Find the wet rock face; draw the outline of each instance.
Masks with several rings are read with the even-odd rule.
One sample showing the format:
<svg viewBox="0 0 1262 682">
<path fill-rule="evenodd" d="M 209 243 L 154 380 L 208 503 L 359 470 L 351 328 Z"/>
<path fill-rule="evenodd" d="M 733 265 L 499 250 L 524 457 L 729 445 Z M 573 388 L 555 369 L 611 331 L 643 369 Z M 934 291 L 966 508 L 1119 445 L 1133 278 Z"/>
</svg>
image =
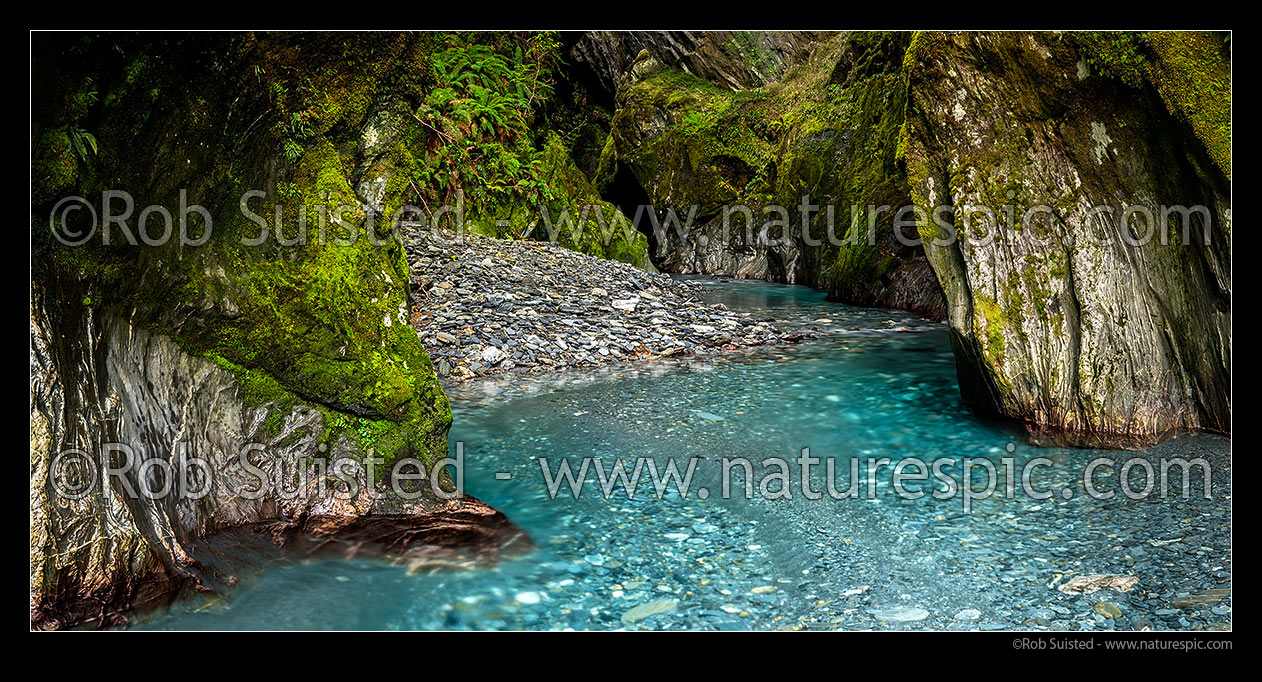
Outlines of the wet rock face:
<svg viewBox="0 0 1262 682">
<path fill-rule="evenodd" d="M 655 32 L 593 31 L 583 35 L 571 49 L 571 57 L 577 62 L 587 65 L 595 75 L 601 86 L 610 93 L 616 93 L 624 76 L 632 71 L 642 52 L 661 63 L 678 64 L 681 69 L 730 90 L 745 89 L 763 84 L 806 57 L 814 41 L 818 40 L 823 32 L 765 31 L 660 31 Z"/>
<path fill-rule="evenodd" d="M 811 34 L 808 53 L 793 66 L 754 89 L 735 94 L 698 75 L 696 67 L 669 55 L 642 54 L 626 71 L 618 93 L 611 140 L 618 163 L 635 177 L 655 206 L 665 227 L 655 235 L 657 264 L 668 272 L 718 274 L 803 284 L 828 289 L 834 298 L 848 303 L 909 309 L 941 320 L 946 308 L 929 264 L 917 244 L 897 241 L 892 228 L 893 211 L 878 212 L 870 221 L 865 206 L 901 208 L 911 200 L 895 155 L 905 102 L 901 60 L 911 36 L 905 33 Z"/>
<path fill-rule="evenodd" d="M 912 193 L 919 205 L 955 207 L 954 225 L 921 229 L 925 237 L 957 237 L 927 241 L 925 249 L 946 295 L 964 399 L 981 408 L 1026 421 L 1036 431 L 1070 432 L 1084 442 L 1144 442 L 1174 427 L 1230 428 L 1230 181 L 1192 130 L 1179 120 L 1148 81 L 1125 83 L 1098 73 L 1091 51 L 1070 35 L 923 34 L 910 53 L 907 165 Z M 969 206 L 1014 206 L 1018 218 L 1035 205 L 1050 209 L 1022 223 L 966 220 L 962 215 Z M 1159 206 L 1205 207 L 1191 219 L 1187 236 L 1160 224 Z M 1139 53 L 1137 71 L 1161 75 L 1171 68 L 1156 55 Z M 1158 217 L 1152 226 L 1142 214 L 1123 220 L 1122 209 L 1130 204 L 1149 207 Z M 1098 206 L 1113 206 L 1112 215 L 1092 212 Z"/>
<path fill-rule="evenodd" d="M 243 444 L 261 443 L 270 461 L 295 472 L 344 456 L 415 457 L 430 467 L 446 454 L 450 408 L 415 331 L 407 324 L 408 268 L 401 245 L 370 231 L 368 210 L 390 212 L 406 199 L 398 170 L 411 167 L 409 140 L 420 126 L 399 103 L 425 93 L 428 86 L 412 78 L 432 48 L 426 36 L 393 35 L 244 35 L 93 38 L 50 36 L 35 46 L 48 85 L 37 92 L 33 124 L 45 137 L 91 128 L 99 151 L 70 172 L 54 174 L 58 146 L 37 145 L 32 227 L 31 618 L 40 627 L 114 624 L 132 608 L 159 602 L 188 587 L 216 589 L 233 582 L 197 545 L 210 534 L 239 526 L 308 516 L 415 515 L 419 528 L 448 512 L 438 500 L 342 499 L 329 490 L 281 489 L 253 501 L 237 494 L 257 478 L 239 462 Z M 127 191 L 138 206 L 178 207 L 181 195 L 204 207 L 215 228 L 200 242 L 66 245 L 51 238 L 47 220 L 52 199 L 66 195 L 97 197 L 106 189 Z M 165 495 L 153 500 L 125 493 L 140 490 L 141 462 L 181 463 L 191 457 L 208 463 L 213 492 L 199 498 Z M 260 190 L 252 205 L 293 239 L 302 220 L 315 226 L 318 210 L 346 206 L 344 221 L 319 238 L 251 243 L 260 226 L 242 211 L 245 191 Z M 57 455 L 72 449 L 85 453 L 76 470 L 97 484 L 82 500 L 57 495 Z M 130 447 L 136 465 L 101 484 L 101 471 L 126 463 L 110 442 Z"/>
<path fill-rule="evenodd" d="M 500 514 L 473 499 L 456 507 L 432 495 L 410 501 L 390 497 L 349 499 L 331 487 L 317 487 L 314 461 L 360 460 L 360 446 L 344 436 L 326 444 L 319 410 L 305 404 L 249 406 L 243 403 L 237 377 L 210 361 L 187 353 L 169 338 L 134 326 L 116 314 L 81 308 L 59 310 L 56 319 L 49 316 L 43 292 L 37 290 L 32 315 L 31 413 L 32 619 L 37 627 L 108 626 L 126 621 L 129 610 L 162 604 L 187 589 L 222 590 L 235 584 L 242 572 L 258 567 L 236 561 L 209 537 L 230 530 L 236 532 L 273 524 L 259 546 L 271 544 L 273 557 L 299 539 L 306 552 L 361 543 L 365 537 L 389 538 L 374 550 L 411 561 L 458 549 L 498 552 L 499 546 L 518 541 L 519 532 Z M 258 474 L 247 469 L 239 455 L 253 443 L 252 465 L 275 472 L 307 473 L 307 482 L 270 486 L 253 500 L 247 493 L 260 487 Z M 157 494 L 148 499 L 141 490 L 162 491 L 164 481 L 190 481 L 190 490 L 209 490 L 205 495 Z M 131 465 L 122 451 L 110 451 L 115 442 L 133 449 Z M 362 487 L 368 484 L 362 468 L 351 473 Z M 67 486 L 90 485 L 81 496 Z M 59 456 L 72 449 L 82 453 L 82 458 Z M 205 470 L 187 464 L 194 459 L 207 463 Z M 121 473 L 103 476 L 106 465 Z"/>
</svg>

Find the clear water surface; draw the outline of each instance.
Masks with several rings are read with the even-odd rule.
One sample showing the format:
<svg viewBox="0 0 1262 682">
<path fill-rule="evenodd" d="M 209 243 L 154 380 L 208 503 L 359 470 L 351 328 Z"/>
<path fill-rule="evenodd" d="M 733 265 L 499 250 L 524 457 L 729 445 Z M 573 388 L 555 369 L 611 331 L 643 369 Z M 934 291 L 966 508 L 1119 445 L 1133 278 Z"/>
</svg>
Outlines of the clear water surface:
<svg viewBox="0 0 1262 682">
<path fill-rule="evenodd" d="M 1230 587 L 1230 439 L 1210 434 L 1184 435 L 1140 453 L 1048 449 L 1026 446 L 1017 431 L 977 418 L 961 404 L 946 326 L 902 313 L 844 306 L 806 287 L 706 280 L 709 300 L 787 325 L 818 329 L 822 336 L 802 343 L 712 357 L 546 377 L 493 379 L 449 389 L 455 417 L 449 443 L 464 442 L 466 491 L 503 511 L 535 539 L 537 550 L 487 570 L 410 573 L 405 567 L 369 560 L 325 560 L 271 567 L 249 584 L 216 601 L 190 600 L 132 627 L 148 629 L 891 629 L 1099 629 L 1220 627 L 1230 621 L 1230 599 L 1187 610 L 1169 606 L 1180 596 Z M 935 481 L 905 483 L 906 490 L 927 493 L 916 501 L 894 494 L 889 468 L 883 466 L 857 499 L 835 500 L 827 493 L 824 461 L 813 466 L 810 490 L 824 495 L 815 501 L 802 494 L 797 457 L 806 446 L 816 458 L 834 458 L 834 490 L 848 490 L 853 457 L 865 468 L 870 458 L 984 458 L 998 465 L 1010 457 L 1019 467 L 1035 456 L 1052 461 L 1036 475 L 1040 490 L 1076 491 L 1071 499 L 1034 500 L 1021 493 L 973 502 L 966 514 L 960 498 L 934 499 Z M 1081 468 L 1099 456 L 1126 458 L 1204 457 L 1213 464 L 1212 497 L 1095 500 L 1082 493 Z M 691 492 L 685 500 L 673 487 L 658 497 L 646 471 L 633 499 L 619 490 L 606 500 L 593 473 L 578 500 L 565 488 L 552 500 L 539 464 L 546 457 L 553 470 L 567 456 L 576 471 L 583 457 L 599 457 L 607 468 L 622 457 L 629 471 L 637 458 L 653 459 L 662 469 L 672 457 L 681 471 L 697 457 Z M 745 499 L 742 475 L 732 474 L 733 496 L 722 500 L 718 461 L 723 457 L 782 458 L 790 463 L 792 499 L 775 495 L 780 485 L 763 475 L 773 468 L 756 464 L 752 484 L 767 483 L 766 494 Z M 1131 591 L 1068 595 L 1055 588 L 1071 577 L 1095 573 L 1137 575 L 1140 585 Z M 1117 489 L 1117 467 L 1103 467 L 1095 478 L 1100 489 Z M 632 609 L 645 604 L 663 611 L 643 618 Z M 1122 617 L 1096 603 L 1107 599 Z M 959 464 L 942 469 L 959 477 Z"/>
</svg>

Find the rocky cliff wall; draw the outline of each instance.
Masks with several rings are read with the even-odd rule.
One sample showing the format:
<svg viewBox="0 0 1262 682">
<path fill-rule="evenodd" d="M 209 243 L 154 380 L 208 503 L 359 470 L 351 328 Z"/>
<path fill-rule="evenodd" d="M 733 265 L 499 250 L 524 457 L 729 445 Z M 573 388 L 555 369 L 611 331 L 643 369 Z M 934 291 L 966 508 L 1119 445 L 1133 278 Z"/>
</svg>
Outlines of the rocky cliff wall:
<svg viewBox="0 0 1262 682">
<path fill-rule="evenodd" d="M 189 586 L 215 590 L 230 582 L 201 542 L 211 534 L 268 523 L 277 539 L 319 525 L 325 532 L 365 512 L 406 533 L 389 548 L 397 554 L 432 541 L 492 547 L 513 533 L 502 516 L 468 499 L 463 511 L 450 509 L 441 495 L 424 493 L 410 503 L 390 495 L 354 505 L 302 487 L 288 497 L 274 491 L 253 502 L 240 500 L 243 444 L 260 443 L 269 460 L 296 472 L 344 458 L 358 462 L 361 483 L 370 471 L 385 490 L 389 463 L 414 457 L 430 472 L 446 454 L 450 409 L 408 316 L 408 268 L 402 244 L 390 238 L 388 216 L 416 195 L 418 167 L 445 139 L 413 114 L 436 86 L 433 58 L 447 48 L 432 35 L 206 34 L 159 36 L 54 34 L 40 36 L 32 48 L 40 76 L 33 91 L 31 371 L 32 619 L 38 627 L 114 624 L 133 606 L 158 602 Z M 191 501 L 174 494 L 155 500 L 123 494 L 145 480 L 161 484 L 160 474 L 102 475 L 121 455 L 110 444 L 129 446 L 136 460 L 180 468 L 189 456 L 209 463 L 214 493 Z M 96 484 L 80 499 L 69 499 L 57 489 L 67 481 Z"/>
<path fill-rule="evenodd" d="M 296 400 L 288 406 L 247 403 L 239 377 L 206 359 L 186 352 L 171 338 L 153 333 L 116 314 L 60 301 L 39 287 L 31 310 L 31 604 L 33 625 L 40 628 L 118 625 L 137 609 L 159 606 L 188 590 L 223 591 L 250 575 L 264 561 L 280 558 L 279 546 L 297 543 L 303 551 L 343 549 L 353 531 L 364 550 L 406 561 L 449 561 L 466 550 L 491 557 L 510 544 L 524 541 L 503 515 L 470 498 L 455 506 L 427 493 L 413 497 L 352 495 L 345 485 L 320 485 L 335 467 L 363 490 L 372 489 L 362 444 L 345 433 L 330 437 L 325 411 Z M 410 528 L 412 540 L 395 545 L 365 543 Z M 225 533 L 236 533 L 228 547 L 213 539 Z M 340 546 L 311 547 L 313 536 Z"/>
<path fill-rule="evenodd" d="M 1226 35 L 1206 33 L 874 33 L 785 36 L 806 54 L 772 76 L 739 81 L 714 73 L 731 71 L 731 57 L 682 48 L 676 35 L 651 45 L 594 33 L 573 51 L 601 74 L 621 63 L 610 135 L 596 183 L 634 181 L 661 213 L 673 211 L 687 228 L 661 230 L 655 240 L 657 262 L 664 270 L 760 278 L 826 288 L 841 302 L 912 309 L 951 322 L 963 397 L 979 410 L 1021 420 L 1035 433 L 1083 444 L 1140 444 L 1178 427 L 1230 430 L 1230 53 Z M 814 204 L 841 206 L 835 219 L 808 212 L 804 196 Z M 989 230 L 973 219 L 979 206 L 998 220 Z M 892 207 L 891 212 L 843 215 L 853 207 Z M 1130 206 L 1147 210 L 1121 217 Z"/>
<path fill-rule="evenodd" d="M 925 227 L 926 251 L 946 295 L 964 397 L 978 407 L 1025 421 L 1035 430 L 1066 433 L 1086 442 L 1146 442 L 1177 426 L 1230 430 L 1231 306 L 1230 160 L 1220 148 L 1231 132 L 1214 113 L 1230 106 L 1229 56 L 1224 36 L 1209 34 L 1087 35 L 1079 34 L 928 34 L 921 34 L 908 54 L 910 98 L 905 150 L 909 182 L 918 204 L 953 208 L 947 228 Z M 1184 109 L 1184 100 L 1214 102 L 1213 108 Z M 998 216 L 975 214 L 969 207 L 992 207 Z M 1200 207 L 1189 214 L 1162 209 Z"/>
<path fill-rule="evenodd" d="M 721 274 L 803 284 L 828 289 L 835 299 L 856 304 L 910 309 L 941 319 L 945 303 L 921 249 L 897 240 L 891 226 L 896 209 L 910 202 L 905 178 L 894 157 L 905 104 L 901 58 L 912 37 L 908 33 L 814 34 L 783 34 L 778 40 L 795 45 L 800 55 L 765 78 L 748 80 L 754 86 L 734 89 L 732 81 L 712 74 L 731 61 L 696 53 L 687 61 L 675 50 L 646 48 L 630 62 L 619 82 L 610 138 L 602 165 L 611 174 L 623 170 L 641 186 L 664 222 L 671 211 L 680 219 L 655 234 L 657 265 L 670 272 Z M 719 62 L 708 70 L 697 63 L 708 58 Z M 577 58 L 589 59 L 592 49 L 578 51 Z M 604 46 L 607 52 L 624 45 L 616 42 Z"/>
</svg>

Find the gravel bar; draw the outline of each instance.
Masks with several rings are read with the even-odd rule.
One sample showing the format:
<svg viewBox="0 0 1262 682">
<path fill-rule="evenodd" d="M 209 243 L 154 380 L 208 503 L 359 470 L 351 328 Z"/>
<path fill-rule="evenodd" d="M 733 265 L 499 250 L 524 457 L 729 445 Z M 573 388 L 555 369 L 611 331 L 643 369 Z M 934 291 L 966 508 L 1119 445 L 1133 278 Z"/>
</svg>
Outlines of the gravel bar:
<svg viewBox="0 0 1262 682">
<path fill-rule="evenodd" d="M 686 355 L 705 355 L 749 347 L 795 342 L 812 334 L 803 330 L 781 330 L 764 320 L 701 301 L 702 285 L 646 271 L 624 263 L 588 256 L 551 243 L 500 239 L 441 231 L 418 231 L 410 235 L 406 250 L 411 272 L 412 309 L 411 320 L 443 381 L 451 383 L 512 371 L 545 372 L 573 367 L 588 368 L 610 363 Z"/>
</svg>

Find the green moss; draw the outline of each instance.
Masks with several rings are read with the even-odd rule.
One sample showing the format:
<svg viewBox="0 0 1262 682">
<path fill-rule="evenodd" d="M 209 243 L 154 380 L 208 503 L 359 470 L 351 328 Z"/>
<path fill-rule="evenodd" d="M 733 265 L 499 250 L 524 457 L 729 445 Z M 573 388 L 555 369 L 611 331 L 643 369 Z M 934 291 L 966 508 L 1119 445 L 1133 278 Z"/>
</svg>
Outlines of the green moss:
<svg viewBox="0 0 1262 682">
<path fill-rule="evenodd" d="M 975 322 L 980 328 L 976 330 L 976 338 L 980 339 L 987 358 L 994 367 L 1002 367 L 1006 348 L 1006 341 L 1004 329 L 1006 323 L 1002 309 L 995 300 L 983 294 L 977 294 L 975 298 L 975 305 L 980 318 L 975 317 Z"/>
<path fill-rule="evenodd" d="M 643 187 L 651 189 L 654 205 L 686 214 L 695 205 L 699 218 L 714 215 L 727 205 L 786 207 L 791 225 L 801 225 L 800 199 L 809 195 L 813 204 L 839 206 L 830 219 L 823 210 L 809 217 L 812 239 L 841 238 L 842 244 L 823 249 L 819 260 L 824 279 L 833 291 L 869 289 L 897 264 L 893 253 L 869 240 L 867 216 L 850 216 L 848 206 L 907 205 L 907 185 L 902 179 L 900 143 L 906 139 L 905 117 L 907 78 L 901 67 L 911 34 L 875 32 L 835 37 L 815 50 L 811 58 L 768 87 L 729 92 L 694 76 L 670 68 L 651 75 L 619 94 L 619 108 L 612 122 L 617 158 L 628 165 Z M 882 236 L 892 229 L 892 212 L 882 215 L 875 228 Z M 848 64 L 850 68 L 838 73 L 838 63 Z"/>
<path fill-rule="evenodd" d="M 1028 266 L 1022 270 L 1022 277 L 1028 289 L 1031 293 L 1031 301 L 1036 311 L 1041 319 L 1049 319 L 1048 312 L 1053 293 L 1042 285 L 1040 271 L 1032 266 Z"/>
<path fill-rule="evenodd" d="M 791 208 L 790 223 L 801 223 L 800 200 L 809 195 L 813 204 L 843 207 L 829 216 L 822 211 L 810 217 L 810 232 L 813 239 L 846 236 L 842 244 L 824 249 L 820 259 L 825 280 L 834 291 L 867 289 L 887 275 L 898 262 L 870 239 L 867 215 L 850 216 L 846 206 L 901 206 L 909 203 L 900 163 L 899 140 L 904 138 L 907 80 L 899 65 L 912 36 L 905 33 L 868 33 L 836 38 L 770 88 L 726 93 L 668 72 L 633 87 L 615 121 L 615 136 L 622 116 L 629 131 L 632 121 L 647 119 L 676 102 L 685 103 L 670 115 L 675 124 L 646 145 L 630 150 L 619 148 L 620 158 L 628 158 L 643 186 L 659 188 L 655 200 L 670 205 L 699 204 L 702 215 L 731 202 L 755 206 L 772 204 Z M 874 228 L 881 235 L 891 230 L 893 212 L 886 212 Z M 664 97 L 663 93 L 682 84 L 690 88 L 687 98 Z M 851 65 L 847 72 L 837 73 L 839 60 Z"/>
<path fill-rule="evenodd" d="M 1083 50 L 1084 59 L 1094 72 L 1102 76 L 1119 80 L 1133 87 L 1139 88 L 1144 84 L 1147 74 L 1147 63 L 1146 34 L 1130 32 L 1115 31 L 1113 32 L 1084 32 L 1073 35 Z"/>
<path fill-rule="evenodd" d="M 80 166 L 80 162 L 75 152 L 69 131 L 64 128 L 44 132 L 33 146 L 32 178 L 36 201 L 50 199 L 59 191 L 72 187 L 76 182 Z"/>
<path fill-rule="evenodd" d="M 1231 70 L 1229 46 L 1225 35 L 1198 31 L 1156 31 L 1143 33 L 1127 32 L 1088 32 L 1072 34 L 1087 62 L 1098 75 L 1119 80 L 1137 89 L 1149 82 L 1155 87 L 1169 111 L 1190 126 L 1215 163 L 1230 180 L 1231 173 Z"/>
<path fill-rule="evenodd" d="M 773 101 L 766 92 L 755 90 L 732 93 L 682 71 L 668 69 L 639 82 L 620 98 L 619 109 L 613 120 L 613 136 L 618 160 L 627 162 L 643 186 L 662 188 L 661 195 L 652 198 L 663 208 L 697 205 L 699 214 L 709 216 L 747 191 L 767 190 L 764 186 L 748 187 L 749 181 L 774 158 L 775 147 L 767 128 L 767 121 L 778 119 L 782 111 L 763 107 Z M 662 109 L 668 111 L 671 121 L 662 134 L 651 140 L 631 139 L 631 129 L 638 128 L 640 121 L 652 121 Z"/>
<path fill-rule="evenodd" d="M 918 64 L 922 54 L 927 46 L 935 39 L 935 33 L 923 31 L 913 31 L 910 35 L 904 53 L 901 68 L 901 72 L 905 81 L 909 81 L 911 75 Z"/>
<path fill-rule="evenodd" d="M 616 174 L 617 154 L 616 144 L 612 135 L 608 135 L 599 155 L 597 169 L 592 181 L 594 186 L 598 191 L 603 192 L 613 180 Z"/>
<path fill-rule="evenodd" d="M 1224 37 L 1213 33 L 1172 31 L 1150 33 L 1147 38 L 1156 57 L 1149 73 L 1168 109 L 1175 115 L 1188 122 L 1199 139 L 1203 142 L 1211 157 L 1227 177 L 1231 179 L 1231 83 L 1230 54 Z"/>
<path fill-rule="evenodd" d="M 129 246 L 66 248 L 52 242 L 33 220 L 33 237 L 48 257 L 38 276 L 47 281 L 65 277 L 83 281 L 94 307 L 113 308 L 235 374 L 242 404 L 268 409 L 263 430 L 274 436 L 283 426 L 283 416 L 302 402 L 322 412 L 327 430 L 384 455 L 414 454 L 428 461 L 443 456 L 450 409 L 407 314 L 408 267 L 400 243 L 366 239 L 366 215 L 350 183 L 367 114 L 374 104 L 421 97 L 428 68 L 433 35 L 240 35 L 204 37 L 216 60 L 181 59 L 193 48 L 179 41 L 140 41 L 134 54 L 112 61 L 109 45 L 95 58 L 76 58 L 65 70 L 101 68 L 91 79 L 103 89 L 100 111 L 101 170 L 83 190 L 125 187 L 140 205 L 159 203 L 171 208 L 180 189 L 211 211 L 215 230 L 204 245 Z M 385 174 L 402 167 L 404 181 L 425 136 L 418 123 L 405 121 L 379 169 Z M 241 243 L 260 229 L 242 215 L 237 201 L 247 188 L 268 191 L 249 207 L 268 222 L 273 237 L 257 247 Z M 388 209 L 404 203 L 408 183 L 392 178 L 385 199 Z M 305 221 L 306 240 L 280 244 L 271 221 L 279 206 L 281 233 L 294 239 Z M 44 192 L 68 181 L 70 174 L 45 172 L 37 181 Z M 48 150 L 66 150 L 66 135 L 55 132 L 45 135 Z M 65 120 L 65 112 L 47 108 L 49 120 Z M 331 217 L 340 206 L 350 207 L 337 222 Z"/>
<path fill-rule="evenodd" d="M 551 199 L 544 204 L 555 226 L 560 226 L 557 236 L 561 244 L 580 252 L 644 267 L 648 265 L 647 240 L 615 206 L 602 200 L 596 189 L 576 166 L 560 136 L 554 133 L 547 137 L 542 154 L 541 177 L 548 187 Z M 533 225 L 533 233 L 546 238 L 546 225 Z M 569 220 L 560 220 L 563 215 Z"/>
</svg>

